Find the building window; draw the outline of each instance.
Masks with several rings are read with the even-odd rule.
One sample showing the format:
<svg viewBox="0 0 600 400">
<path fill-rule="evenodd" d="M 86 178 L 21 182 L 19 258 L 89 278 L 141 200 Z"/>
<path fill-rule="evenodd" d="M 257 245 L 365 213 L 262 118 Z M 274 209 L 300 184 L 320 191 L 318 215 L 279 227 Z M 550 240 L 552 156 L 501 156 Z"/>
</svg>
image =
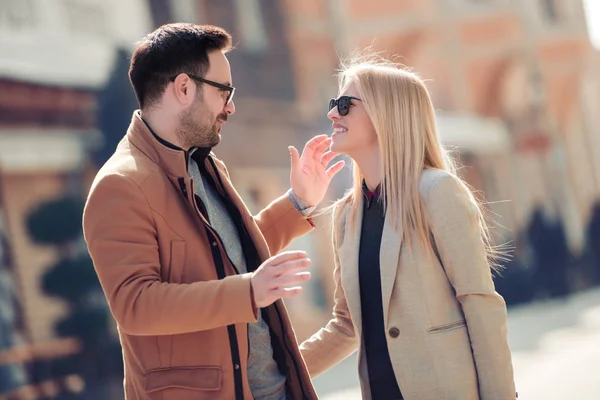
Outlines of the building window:
<svg viewBox="0 0 600 400">
<path fill-rule="evenodd" d="M 199 19 L 197 13 L 195 0 L 170 0 L 170 14 L 172 17 L 173 21 L 182 22 L 197 23 Z"/>
<path fill-rule="evenodd" d="M 148 0 L 148 4 L 149 8 L 152 18 L 152 22 L 153 26 L 158 27 L 171 22 L 171 9 L 170 4 L 162 0 Z"/>
<path fill-rule="evenodd" d="M 10 30 L 19 30 L 32 27 L 36 22 L 36 16 L 32 1 L 34 0 L 0 0 L 0 26 Z"/>
<path fill-rule="evenodd" d="M 248 51 L 256 53 L 265 51 L 268 43 L 260 2 L 259 0 L 235 0 L 238 27 L 243 41 L 243 48 Z"/>
<path fill-rule="evenodd" d="M 552 23 L 556 23 L 559 22 L 559 14 L 558 5 L 556 0 L 541 0 L 542 12 L 545 20 Z"/>
<path fill-rule="evenodd" d="M 108 34 L 108 24 L 105 6 L 100 2 L 86 2 L 79 0 L 65 0 L 64 4 L 67 16 L 67 23 L 70 31 L 77 33 L 95 36 L 104 36 Z"/>
</svg>

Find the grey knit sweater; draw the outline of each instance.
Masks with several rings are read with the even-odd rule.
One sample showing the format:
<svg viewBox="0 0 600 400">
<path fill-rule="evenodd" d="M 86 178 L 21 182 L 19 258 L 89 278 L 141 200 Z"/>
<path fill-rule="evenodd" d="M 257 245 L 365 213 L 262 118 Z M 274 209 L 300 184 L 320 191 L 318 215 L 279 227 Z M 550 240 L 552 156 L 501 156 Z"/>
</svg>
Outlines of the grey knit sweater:
<svg viewBox="0 0 600 400">
<path fill-rule="evenodd" d="M 273 357 L 269 328 L 259 312 L 257 322 L 248 325 L 249 345 L 248 378 L 253 397 L 257 400 L 280 400 L 285 399 L 285 377 L 281 374 Z M 190 158 L 189 163 L 189 175 L 193 179 L 195 195 L 199 196 L 205 206 L 212 227 L 221 238 L 227 254 L 240 273 L 246 273 L 247 269 L 243 251 L 238 233 L 234 223 L 214 188 L 203 178 L 196 162 Z"/>
</svg>

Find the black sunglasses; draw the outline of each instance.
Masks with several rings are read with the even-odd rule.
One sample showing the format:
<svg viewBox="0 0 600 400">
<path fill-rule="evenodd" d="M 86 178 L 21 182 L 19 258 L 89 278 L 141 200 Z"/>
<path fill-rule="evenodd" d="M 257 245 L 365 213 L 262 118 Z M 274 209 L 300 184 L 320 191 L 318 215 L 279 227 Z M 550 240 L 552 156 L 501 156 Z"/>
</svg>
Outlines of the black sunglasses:
<svg viewBox="0 0 600 400">
<path fill-rule="evenodd" d="M 329 103 L 329 112 L 337 105 L 339 115 L 344 116 L 348 115 L 352 99 L 362 101 L 362 100 L 356 97 L 350 96 L 342 96 L 337 99 L 331 99 Z"/>
<path fill-rule="evenodd" d="M 210 85 L 217 88 L 228 92 L 225 102 L 225 106 L 230 103 L 234 95 L 235 91 L 235 87 L 230 86 L 213 81 L 200 77 L 191 74 L 187 74 L 192 80 Z M 175 81 L 178 75 L 177 75 L 170 78 L 170 81 Z"/>
</svg>

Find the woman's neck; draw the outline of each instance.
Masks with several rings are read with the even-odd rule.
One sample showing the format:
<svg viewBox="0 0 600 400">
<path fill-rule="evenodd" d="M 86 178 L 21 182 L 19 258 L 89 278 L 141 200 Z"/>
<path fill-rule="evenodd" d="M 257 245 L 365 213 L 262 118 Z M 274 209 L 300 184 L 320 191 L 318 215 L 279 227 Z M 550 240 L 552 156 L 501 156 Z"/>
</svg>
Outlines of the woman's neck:
<svg viewBox="0 0 600 400">
<path fill-rule="evenodd" d="M 353 160 L 355 161 L 363 176 L 364 176 L 365 182 L 369 190 L 375 190 L 382 180 L 383 174 L 382 162 L 378 145 L 373 147 L 374 148 L 366 149 L 359 154 L 352 156 Z"/>
</svg>

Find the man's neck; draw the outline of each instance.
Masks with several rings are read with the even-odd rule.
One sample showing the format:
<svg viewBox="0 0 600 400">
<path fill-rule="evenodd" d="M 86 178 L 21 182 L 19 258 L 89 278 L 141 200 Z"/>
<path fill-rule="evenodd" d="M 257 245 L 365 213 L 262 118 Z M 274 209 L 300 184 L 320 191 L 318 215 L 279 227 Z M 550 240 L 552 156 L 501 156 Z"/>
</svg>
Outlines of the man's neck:
<svg viewBox="0 0 600 400">
<path fill-rule="evenodd" d="M 155 112 L 141 111 L 141 117 L 151 129 L 153 133 L 165 141 L 174 145 L 180 148 L 183 148 L 176 133 L 176 128 L 173 122 L 174 118 L 168 118 L 155 110 Z"/>
</svg>

